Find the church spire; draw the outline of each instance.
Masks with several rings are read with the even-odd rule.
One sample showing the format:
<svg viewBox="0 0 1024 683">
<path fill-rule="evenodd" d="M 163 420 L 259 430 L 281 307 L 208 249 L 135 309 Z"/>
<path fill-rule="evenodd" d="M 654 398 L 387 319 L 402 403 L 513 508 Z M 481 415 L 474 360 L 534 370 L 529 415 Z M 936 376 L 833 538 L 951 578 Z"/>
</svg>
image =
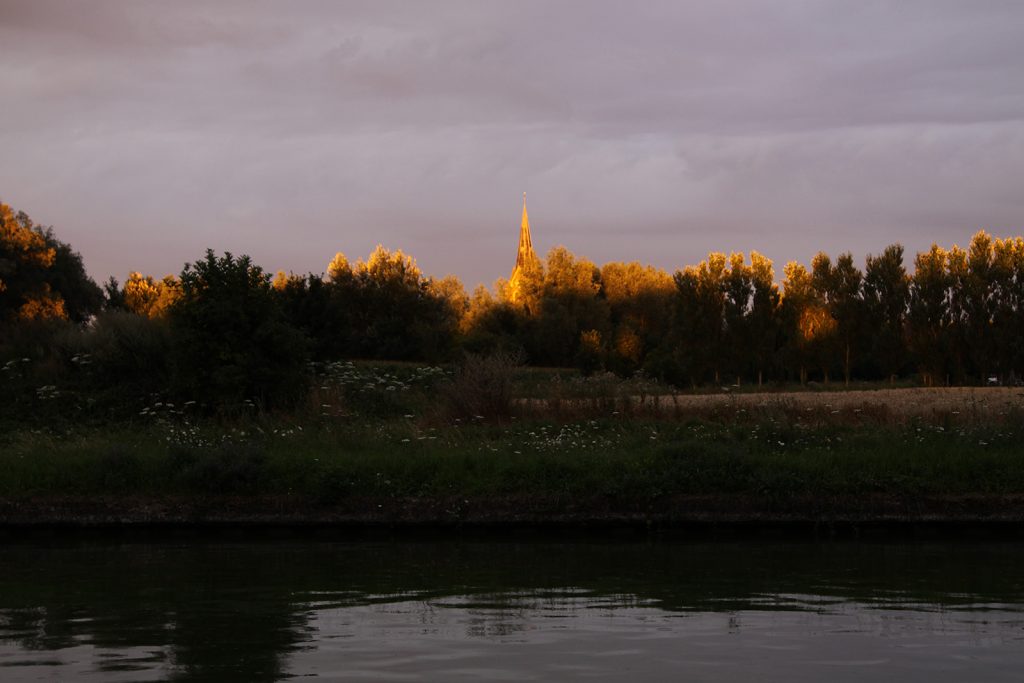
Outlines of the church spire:
<svg viewBox="0 0 1024 683">
<path fill-rule="evenodd" d="M 536 258 L 532 245 L 532 240 L 530 232 L 526 201 L 526 194 L 524 191 L 523 196 L 523 205 L 519 243 L 515 267 L 513 273 L 513 279 L 515 276 L 515 272 L 524 267 L 529 262 Z"/>
<path fill-rule="evenodd" d="M 510 298 L 513 303 L 520 301 L 523 270 L 527 268 L 529 264 L 535 264 L 539 263 L 533 249 L 526 204 L 526 193 L 523 192 L 523 207 L 519 243 L 516 261 L 509 282 L 509 294 Z"/>
</svg>

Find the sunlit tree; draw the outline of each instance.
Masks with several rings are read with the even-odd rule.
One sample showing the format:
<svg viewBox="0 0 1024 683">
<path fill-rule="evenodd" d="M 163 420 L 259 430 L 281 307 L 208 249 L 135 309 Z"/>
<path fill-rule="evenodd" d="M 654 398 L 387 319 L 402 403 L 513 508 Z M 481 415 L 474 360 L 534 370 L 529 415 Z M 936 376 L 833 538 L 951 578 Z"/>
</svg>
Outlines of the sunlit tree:
<svg viewBox="0 0 1024 683">
<path fill-rule="evenodd" d="M 993 332 L 997 363 L 1003 381 L 1015 382 L 1024 377 L 1024 237 L 996 239 L 993 245 L 993 270 L 996 287 L 996 301 L 993 312 Z"/>
<path fill-rule="evenodd" d="M 48 244 L 40 231 L 33 229 L 34 225 L 25 213 L 15 214 L 9 205 L 0 203 L 0 313 L 6 318 L 27 318 L 48 317 L 51 313 L 56 317 L 63 317 L 63 303 L 55 299 L 45 278 L 45 271 L 54 264 L 56 250 Z"/>
<path fill-rule="evenodd" d="M 516 274 L 515 283 L 510 280 L 499 279 L 496 284 L 496 290 L 500 301 L 517 307 L 523 316 L 527 318 L 534 318 L 540 315 L 545 289 L 545 272 L 543 263 L 536 258 L 526 260 Z"/>
<path fill-rule="evenodd" d="M 762 384 L 765 370 L 770 369 L 774 363 L 779 346 L 780 324 L 780 293 L 774 281 L 774 272 L 771 260 L 756 252 L 751 252 L 750 274 L 752 287 L 752 293 L 747 326 L 749 336 L 747 344 L 757 375 L 758 385 Z"/>
<path fill-rule="evenodd" d="M 578 355 L 582 332 L 593 330 L 601 334 L 602 346 L 610 326 L 608 304 L 598 296 L 601 286 L 599 269 L 589 260 L 576 257 L 564 247 L 555 247 L 548 253 L 544 268 L 544 278 L 536 314 L 528 305 L 522 306 L 526 314 L 526 327 L 528 331 L 526 342 L 527 353 L 534 362 L 551 365 L 566 366 L 574 363 Z M 534 296 L 525 290 L 527 299 Z"/>
<path fill-rule="evenodd" d="M 953 286 L 957 294 L 957 309 L 960 314 L 958 341 L 961 345 L 969 366 L 982 384 L 989 376 L 996 358 L 995 339 L 993 332 L 994 317 L 997 306 L 997 285 L 994 267 L 993 240 L 985 231 L 979 231 L 973 236 L 967 251 L 967 268 L 965 274 L 950 272 L 954 277 Z"/>
<path fill-rule="evenodd" d="M 947 252 L 934 243 L 929 251 L 917 254 L 915 261 L 915 270 L 911 280 L 908 314 L 909 344 L 914 353 L 924 384 L 934 386 L 946 373 L 950 339 L 951 318 L 949 288 L 950 278 L 947 269 Z"/>
<path fill-rule="evenodd" d="M 337 253 L 328 265 L 326 286 L 327 301 L 320 301 L 320 285 L 307 280 L 306 290 L 317 299 L 318 318 L 315 326 L 310 318 L 306 324 L 316 340 L 326 336 L 318 346 L 318 355 L 332 357 L 353 357 L 410 360 L 439 360 L 453 355 L 461 321 L 470 305 L 461 283 L 453 276 L 437 280 L 424 276 L 413 258 L 399 250 L 392 251 L 379 244 L 365 261 L 360 260 L 353 266 L 342 252 Z"/>
<path fill-rule="evenodd" d="M 788 262 L 784 269 L 783 295 L 781 305 L 781 315 L 786 332 L 785 337 L 787 359 L 789 364 L 797 369 L 800 382 L 805 383 L 808 377 L 808 367 L 819 362 L 821 341 L 831 336 L 834 323 L 813 284 L 812 276 L 803 265 L 797 262 Z"/>
<path fill-rule="evenodd" d="M 24 211 L 16 213 L 7 205 L 0 202 L 0 319 L 14 320 L 69 319 L 75 322 L 84 322 L 99 310 L 103 302 L 102 291 L 86 274 L 80 255 L 55 237 L 52 229 L 36 225 Z"/>
<path fill-rule="evenodd" d="M 475 353 L 487 353 L 498 352 L 523 353 L 525 348 L 522 340 L 524 335 L 525 317 L 522 310 L 503 298 L 492 296 L 485 286 L 479 285 L 474 291 L 469 300 L 467 311 L 460 325 L 460 330 L 465 350 Z M 501 293 L 504 283 L 500 280 L 494 288 Z"/>
<path fill-rule="evenodd" d="M 667 333 L 669 317 L 666 313 L 670 306 L 675 289 L 672 278 L 665 271 L 636 262 L 626 263 L 612 262 L 601 267 L 601 296 L 608 302 L 612 331 L 610 358 L 612 367 L 621 372 L 629 373 L 641 366 L 647 353 L 661 342 Z"/>
<path fill-rule="evenodd" d="M 447 306 L 446 312 L 449 319 L 448 324 L 461 330 L 463 322 L 469 311 L 470 300 L 461 281 L 455 275 L 449 275 L 438 280 L 432 279 L 428 280 L 427 290 L 429 295 L 442 302 Z"/>
<path fill-rule="evenodd" d="M 157 281 L 151 276 L 145 276 L 138 272 L 131 272 L 124 285 L 120 297 L 121 306 L 127 310 L 146 317 L 155 318 L 165 316 L 173 305 L 181 297 L 181 286 L 179 280 L 172 275 L 165 276 L 162 280 Z"/>
<path fill-rule="evenodd" d="M 736 383 L 741 384 L 741 377 L 749 370 L 750 350 L 750 314 L 754 289 L 752 271 L 745 263 L 745 259 L 743 253 L 732 253 L 729 258 L 729 267 L 722 278 L 723 298 L 723 344 L 721 350 L 724 364 L 732 376 L 736 376 Z"/>
</svg>

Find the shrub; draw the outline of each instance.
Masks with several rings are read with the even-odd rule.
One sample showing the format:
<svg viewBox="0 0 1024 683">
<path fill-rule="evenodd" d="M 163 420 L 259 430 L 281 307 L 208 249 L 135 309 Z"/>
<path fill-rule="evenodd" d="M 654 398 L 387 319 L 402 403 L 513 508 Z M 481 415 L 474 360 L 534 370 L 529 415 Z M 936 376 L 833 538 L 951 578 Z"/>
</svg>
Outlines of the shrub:
<svg viewBox="0 0 1024 683">
<path fill-rule="evenodd" d="M 512 408 L 512 388 L 516 370 L 522 363 L 521 355 L 501 352 L 487 355 L 467 355 L 461 364 L 456 368 L 454 376 L 450 383 L 442 386 L 442 407 L 447 418 L 471 419 L 480 418 L 495 420 L 509 416 Z"/>
<path fill-rule="evenodd" d="M 93 382 L 100 387 L 116 385 L 119 391 L 133 394 L 164 390 L 168 381 L 170 357 L 173 343 L 169 327 L 164 320 L 152 319 L 130 312 L 111 310 L 99 315 L 90 327 L 71 338 L 64 351 L 69 361 L 82 367 L 91 374 Z"/>
</svg>

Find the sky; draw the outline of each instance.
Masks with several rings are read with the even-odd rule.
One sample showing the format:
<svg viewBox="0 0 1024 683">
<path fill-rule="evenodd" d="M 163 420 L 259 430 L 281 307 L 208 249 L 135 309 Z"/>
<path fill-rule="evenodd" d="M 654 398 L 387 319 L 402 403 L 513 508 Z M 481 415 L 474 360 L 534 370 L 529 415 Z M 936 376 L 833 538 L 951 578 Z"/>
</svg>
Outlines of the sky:
<svg viewBox="0 0 1024 683">
<path fill-rule="evenodd" d="M 0 0 L 0 200 L 26 212 L 80 252 L 97 282 L 135 270 L 162 277 L 203 256 L 206 248 L 248 254 L 269 271 L 323 272 L 335 252 L 364 259 L 377 243 L 412 254 L 427 275 L 457 274 L 468 288 L 509 276 L 516 254 L 523 191 L 527 192 L 534 245 L 540 254 L 559 244 L 596 262 L 640 260 L 671 271 L 701 261 L 709 251 L 758 251 L 775 260 L 778 279 L 784 262 L 851 250 L 858 262 L 897 241 L 912 255 L 933 243 L 964 245 L 979 228 L 1001 236 L 1020 235 L 1024 224 L 1024 3 L 1017 0 L 808 0 L 407 2 L 103 1 Z"/>
</svg>

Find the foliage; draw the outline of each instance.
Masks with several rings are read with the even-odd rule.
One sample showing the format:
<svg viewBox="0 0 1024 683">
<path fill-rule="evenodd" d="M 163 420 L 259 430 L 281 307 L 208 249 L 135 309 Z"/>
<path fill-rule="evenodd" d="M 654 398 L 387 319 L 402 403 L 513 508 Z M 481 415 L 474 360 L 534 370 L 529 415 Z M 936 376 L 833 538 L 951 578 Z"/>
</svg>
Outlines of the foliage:
<svg viewBox="0 0 1024 683">
<path fill-rule="evenodd" d="M 269 407 L 293 404 L 299 400 L 308 379 L 305 371 L 307 358 L 306 339 L 302 333 L 290 325 L 270 285 L 270 278 L 245 255 L 237 258 L 228 252 L 219 258 L 209 249 L 204 259 L 186 266 L 180 275 L 181 295 L 170 310 L 170 321 L 175 334 L 175 393 L 181 396 L 198 397 L 214 406 L 237 409 L 247 400 Z"/>
<path fill-rule="evenodd" d="M 6 204 L 0 203 L 0 321 L 35 320 L 50 318 L 68 319 L 78 323 L 88 320 L 99 308 L 102 302 L 102 292 L 85 272 L 81 257 L 66 244 L 58 240 L 51 229 L 37 225 L 23 212 L 16 213 Z"/>
<path fill-rule="evenodd" d="M 151 318 L 157 318 L 166 316 L 172 307 L 181 297 L 181 283 L 174 275 L 168 275 L 158 281 L 151 276 L 145 276 L 138 272 L 131 272 L 117 298 L 120 307 L 139 315 Z M 116 280 L 112 284 L 116 288 Z"/>
</svg>

